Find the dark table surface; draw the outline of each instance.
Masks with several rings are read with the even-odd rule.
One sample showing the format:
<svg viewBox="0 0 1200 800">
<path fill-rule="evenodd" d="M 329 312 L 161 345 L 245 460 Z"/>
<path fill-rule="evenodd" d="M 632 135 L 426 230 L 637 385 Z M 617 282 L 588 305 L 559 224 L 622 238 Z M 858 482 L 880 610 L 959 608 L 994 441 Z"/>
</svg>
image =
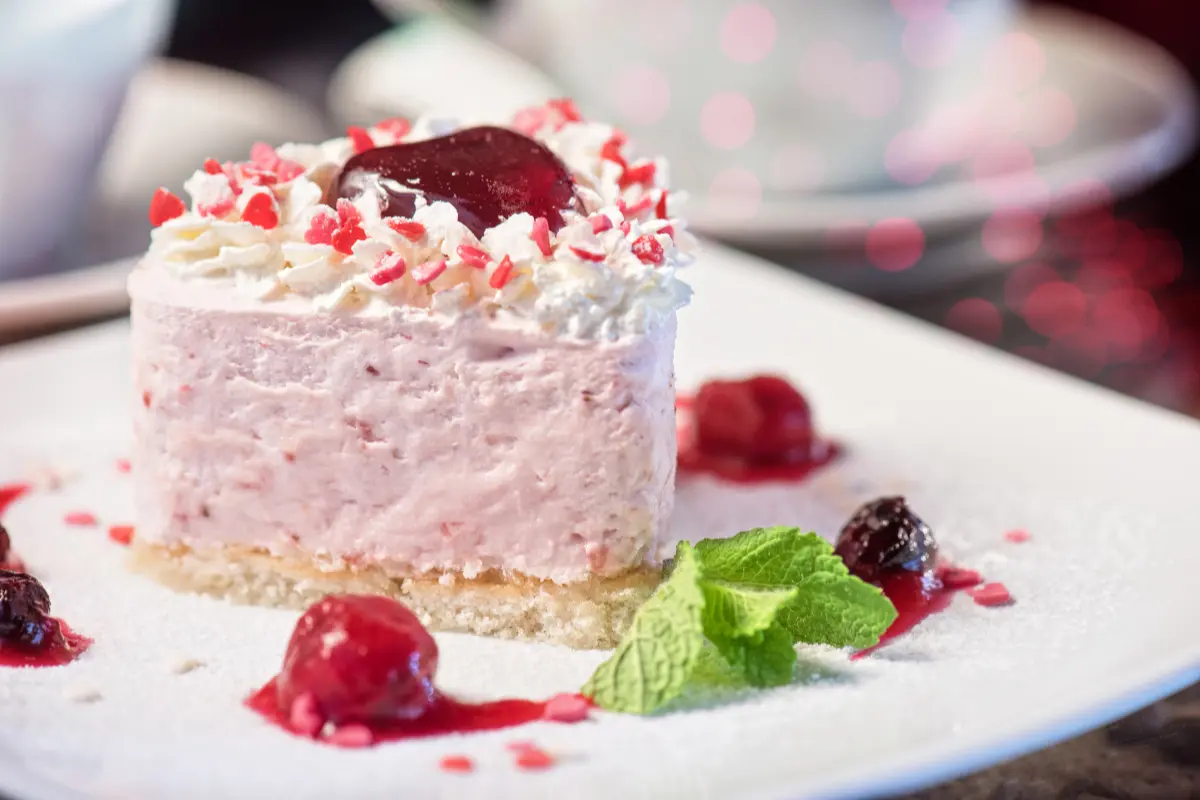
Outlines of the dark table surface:
<svg viewBox="0 0 1200 800">
<path fill-rule="evenodd" d="M 1028 258 L 1002 269 L 965 270 L 974 277 L 941 282 L 923 293 L 878 293 L 874 299 L 906 313 L 987 341 L 996 347 L 1038 361 L 1106 387 L 1200 418 L 1200 253 L 1193 199 L 1200 187 L 1200 161 L 1195 161 L 1137 196 L 1086 213 L 1045 219 L 1041 247 Z M 1107 728 L 990 769 L 910 796 L 927 800 L 1071 800 L 1200 799 L 1200 686 L 1196 686 Z M 184 4 L 185 28 L 175 37 L 171 55 L 219 64 L 267 77 L 320 105 L 325 79 L 345 53 L 387 25 L 365 2 L 340 4 L 337 22 L 321 28 L 322 47 L 310 49 L 305 69 L 296 71 L 294 59 L 281 59 L 268 47 L 247 47 L 233 35 L 217 48 L 211 27 L 230 3 Z M 814 252 L 762 251 L 758 254 L 803 273 L 806 264 L 839 259 L 848 273 L 869 268 L 854 247 Z M 928 242 L 926 259 L 911 268 L 915 274 L 942 254 L 978 250 L 969 246 L 981 231 L 967 228 Z M 1194 57 L 1199 50 L 1170 24 L 1149 22 L 1150 28 Z M 9 341 L 54 332 L 41 329 L 8 336 Z M 326 0 L 305 0 L 296 6 L 331 8 Z M 1029 300 L 1035 288 L 1048 282 L 1056 286 Z M 1100 2 L 1093 8 L 1127 10 L 1126 6 Z M 313 35 L 300 25 L 287 36 Z M 1146 6 L 1168 8 L 1156 0 Z"/>
</svg>

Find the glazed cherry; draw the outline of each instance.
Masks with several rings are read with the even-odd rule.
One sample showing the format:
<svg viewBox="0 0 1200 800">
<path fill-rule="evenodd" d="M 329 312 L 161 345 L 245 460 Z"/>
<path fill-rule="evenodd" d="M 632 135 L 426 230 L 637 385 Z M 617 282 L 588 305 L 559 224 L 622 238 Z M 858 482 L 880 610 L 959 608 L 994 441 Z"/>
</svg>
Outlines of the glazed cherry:
<svg viewBox="0 0 1200 800">
<path fill-rule="evenodd" d="M 4 526 L 0 523 L 0 565 L 6 564 L 11 552 L 11 539 L 7 531 Z"/>
<path fill-rule="evenodd" d="M 313 702 L 321 719 L 336 724 L 377 722 L 414 719 L 422 715 L 435 701 L 433 681 L 438 657 L 436 644 L 415 615 L 404 606 L 385 597 L 358 595 L 334 595 L 314 604 L 300 619 L 289 641 L 282 670 L 277 680 L 277 700 L 280 713 L 287 715 L 298 701 Z"/>
<path fill-rule="evenodd" d="M 563 226 L 562 211 L 581 208 L 569 170 L 555 154 L 532 138 L 508 129 L 488 126 L 465 129 L 442 137 L 366 150 L 349 159 L 334 184 L 334 198 L 356 199 L 367 191 L 378 191 L 382 216 L 413 217 L 417 195 L 422 195 L 427 202 L 446 201 L 457 209 L 460 221 L 477 236 L 482 236 L 485 230 L 522 211 L 546 219 L 553 232 Z"/>
<path fill-rule="evenodd" d="M 937 561 L 937 545 L 930 528 L 908 506 L 903 497 L 895 496 L 876 499 L 860 507 L 843 528 L 838 538 L 835 550 L 853 574 L 868 582 L 878 582 L 890 576 L 905 574 L 923 576 L 932 571 Z"/>
<path fill-rule="evenodd" d="M 789 464 L 806 462 L 811 458 L 814 441 L 813 423 L 810 407 L 803 395 L 784 379 L 764 374 L 742 381 L 714 381 L 704 384 L 696 395 L 694 405 L 697 445 L 701 452 L 712 455 L 740 457 L 758 464 Z"/>
<path fill-rule="evenodd" d="M 0 570 L 0 643 L 26 650 L 39 650 L 61 642 L 62 636 L 58 621 L 50 617 L 50 598 L 42 584 L 35 578 L 25 573 Z"/>
</svg>

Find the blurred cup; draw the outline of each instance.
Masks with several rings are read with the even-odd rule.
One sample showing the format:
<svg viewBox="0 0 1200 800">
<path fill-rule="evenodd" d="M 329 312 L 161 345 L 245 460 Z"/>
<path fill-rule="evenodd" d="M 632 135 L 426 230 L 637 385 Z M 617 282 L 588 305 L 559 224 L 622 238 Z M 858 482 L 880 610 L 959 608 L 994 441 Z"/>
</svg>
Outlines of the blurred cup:
<svg viewBox="0 0 1200 800">
<path fill-rule="evenodd" d="M 394 8 L 452 13 L 541 66 L 590 113 L 622 124 L 647 152 L 664 152 L 671 160 L 672 182 L 699 194 L 752 191 L 784 197 L 798 192 L 863 190 L 892 183 L 885 162 L 889 147 L 938 109 L 965 99 L 977 81 L 985 51 L 1009 30 L 1018 0 L 555 0 L 504 0 L 485 21 L 451 0 L 379 0 Z"/>
<path fill-rule="evenodd" d="M 172 0 L 0 0 L 0 279 L 25 276 L 52 268 L 52 255 L 77 224 L 89 198 L 96 169 L 130 81 L 141 64 L 161 45 L 167 32 L 174 5 Z"/>
</svg>

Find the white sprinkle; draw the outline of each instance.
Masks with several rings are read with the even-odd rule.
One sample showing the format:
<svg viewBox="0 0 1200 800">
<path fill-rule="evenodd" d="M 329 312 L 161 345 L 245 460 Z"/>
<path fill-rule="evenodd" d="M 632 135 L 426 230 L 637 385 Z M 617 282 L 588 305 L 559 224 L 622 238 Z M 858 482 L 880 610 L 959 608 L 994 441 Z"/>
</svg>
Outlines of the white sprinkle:
<svg viewBox="0 0 1200 800">
<path fill-rule="evenodd" d="M 185 657 L 176 660 L 172 665 L 171 669 L 174 674 L 181 675 L 190 673 L 207 665 L 203 660 L 192 657 Z"/>
<path fill-rule="evenodd" d="M 100 691 L 94 687 L 82 685 L 68 686 L 63 693 L 66 699 L 75 703 L 86 704 L 94 703 L 100 701 L 103 697 Z"/>
</svg>

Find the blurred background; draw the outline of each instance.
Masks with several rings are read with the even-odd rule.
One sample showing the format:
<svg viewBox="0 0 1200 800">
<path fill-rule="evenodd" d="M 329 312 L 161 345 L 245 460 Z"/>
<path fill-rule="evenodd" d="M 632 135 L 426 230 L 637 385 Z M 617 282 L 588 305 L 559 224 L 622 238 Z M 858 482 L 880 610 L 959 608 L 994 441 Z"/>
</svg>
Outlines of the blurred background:
<svg viewBox="0 0 1200 800">
<path fill-rule="evenodd" d="M 0 344 L 123 315 L 128 261 L 148 243 L 147 202 L 159 184 L 175 189 L 205 157 L 243 158 L 251 143 L 316 140 L 339 134 L 349 125 L 429 111 L 506 114 L 516 107 L 567 93 L 585 112 L 625 126 L 644 150 L 669 156 L 675 185 L 688 189 L 694 230 L 1004 350 L 1175 410 L 1200 416 L 1200 238 L 1193 212 L 1200 187 L 1195 82 L 1200 75 L 1200 2 L 1181 0 L 462 0 L 0 0 Z M 1191 690 L 1192 711 L 1157 711 L 1115 728 L 923 795 L 927 797 L 1200 797 L 1200 690 Z M 1152 730 L 1190 718 L 1192 727 L 1155 737 Z M 1148 741 L 1167 743 L 1142 757 L 1127 746 Z"/>
</svg>

